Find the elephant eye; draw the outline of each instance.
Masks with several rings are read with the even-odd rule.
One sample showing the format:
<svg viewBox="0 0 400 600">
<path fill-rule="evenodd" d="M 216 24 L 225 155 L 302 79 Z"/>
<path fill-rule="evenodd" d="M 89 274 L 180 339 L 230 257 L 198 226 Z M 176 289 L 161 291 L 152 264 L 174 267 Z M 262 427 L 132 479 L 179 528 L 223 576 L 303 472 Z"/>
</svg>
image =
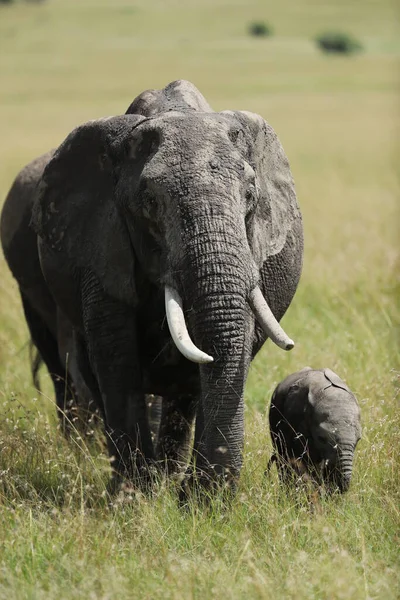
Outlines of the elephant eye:
<svg viewBox="0 0 400 600">
<path fill-rule="evenodd" d="M 141 194 L 141 204 L 143 213 L 145 217 L 150 218 L 154 215 L 155 210 L 156 212 L 157 204 L 155 195 L 151 193 L 146 187 Z"/>
<path fill-rule="evenodd" d="M 252 184 L 248 185 L 245 192 L 245 198 L 247 206 L 247 211 L 253 211 L 256 207 L 258 199 L 257 188 L 256 190 L 256 185 L 252 183 Z"/>
<path fill-rule="evenodd" d="M 255 202 L 256 198 L 256 196 L 255 189 L 252 187 L 248 187 L 245 193 L 245 195 L 246 201 L 251 202 Z"/>
<path fill-rule="evenodd" d="M 246 207 L 246 213 L 245 222 L 247 231 L 251 225 L 257 203 L 257 198 L 256 189 L 254 185 L 249 185 L 245 191 Z"/>
</svg>

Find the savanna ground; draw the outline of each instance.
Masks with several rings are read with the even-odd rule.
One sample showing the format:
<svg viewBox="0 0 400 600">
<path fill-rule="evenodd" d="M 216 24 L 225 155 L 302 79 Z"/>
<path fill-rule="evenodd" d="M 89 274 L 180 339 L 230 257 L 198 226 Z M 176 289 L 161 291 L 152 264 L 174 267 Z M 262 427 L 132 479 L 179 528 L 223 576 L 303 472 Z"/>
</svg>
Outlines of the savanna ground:
<svg viewBox="0 0 400 600">
<path fill-rule="evenodd" d="M 39 4 L 0 5 L 0 197 L 4 198 L 16 172 L 28 161 L 58 144 L 76 124 L 100 116 L 123 113 L 137 92 L 183 77 L 194 82 L 216 109 L 239 108 L 261 113 L 276 129 L 289 156 L 304 217 L 306 246 L 303 276 L 297 295 L 282 323 L 298 344 L 289 355 L 268 344 L 253 363 L 246 390 L 247 401 L 245 458 L 239 493 L 229 511 L 216 502 L 211 511 L 179 511 L 173 489 L 162 483 L 153 498 L 110 507 L 103 496 L 108 474 L 107 462 L 96 442 L 87 447 L 81 439 L 67 445 L 57 428 L 51 388 L 45 371 L 42 375 L 43 395 L 32 389 L 28 363 L 28 337 L 15 284 L 2 259 L 0 277 L 0 598 L 295 598 L 400 598 L 399 442 L 399 308 L 398 303 L 399 155 L 399 25 L 394 2 L 328 1 L 199 0 L 177 1 L 50 0 Z M 356 393 L 362 409 L 363 437 L 357 450 L 352 488 L 345 497 L 323 500 L 311 510 L 303 494 L 281 490 L 274 471 L 269 479 L 262 475 L 271 452 L 266 411 L 274 385 L 287 374 L 306 365 L 335 369 Z M 353 57 L 322 56 L 311 39 L 325 29 L 344 29 L 362 40 L 366 51 Z M 273 24 L 275 35 L 268 40 L 248 37 L 247 23 L 261 19 Z"/>
</svg>

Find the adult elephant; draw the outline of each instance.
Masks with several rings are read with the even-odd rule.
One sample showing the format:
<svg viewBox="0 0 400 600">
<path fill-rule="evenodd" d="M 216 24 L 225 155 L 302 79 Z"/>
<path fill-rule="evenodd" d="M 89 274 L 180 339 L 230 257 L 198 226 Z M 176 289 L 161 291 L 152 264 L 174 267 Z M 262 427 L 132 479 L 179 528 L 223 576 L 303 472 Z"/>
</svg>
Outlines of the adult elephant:
<svg viewBox="0 0 400 600">
<path fill-rule="evenodd" d="M 46 166 L 53 156 L 54 149 L 34 160 L 24 167 L 17 176 L 5 200 L 1 214 L 0 235 L 4 255 L 8 265 L 18 284 L 25 316 L 33 344 L 37 351 L 32 353 L 32 361 L 31 365 L 34 383 L 39 389 L 38 370 L 41 360 L 46 364 L 54 386 L 57 410 L 64 433 L 69 434 L 72 426 L 86 428 L 94 413 L 89 393 L 79 372 L 74 354 L 73 329 L 54 301 L 44 279 L 40 265 L 37 246 L 37 235 L 29 225 L 31 220 L 32 209 L 38 183 Z M 73 400 L 79 390 L 79 411 Z"/>
<path fill-rule="evenodd" d="M 67 438 L 76 429 L 86 434 L 99 419 L 98 410 L 84 381 L 78 368 L 74 340 L 74 333 L 72 325 L 56 304 L 45 281 L 41 270 L 38 252 L 36 232 L 30 227 L 33 205 L 39 182 L 48 163 L 54 155 L 54 149 L 30 162 L 17 175 L 6 198 L 1 212 L 0 227 L 0 238 L 6 262 L 17 282 L 26 321 L 34 349 L 31 353 L 31 370 L 35 387 L 40 390 L 38 371 L 42 362 L 46 365 L 54 387 L 56 406 L 61 428 Z M 156 439 L 160 421 L 161 405 L 159 398 L 149 397 L 147 401 L 151 430 Z M 170 418 L 175 418 L 174 414 L 170 413 Z"/>
<path fill-rule="evenodd" d="M 149 466 L 155 458 L 145 408 L 145 393 L 163 396 L 163 405 L 172 406 L 187 426 L 176 428 L 170 419 L 162 438 L 170 440 L 163 450 L 169 470 L 182 463 L 189 444 L 191 421 L 196 414 L 195 455 L 197 474 L 201 482 L 219 481 L 234 488 L 241 469 L 244 426 L 243 393 L 250 362 L 268 336 L 285 350 L 294 346 L 278 323 L 292 300 L 300 277 L 303 249 L 302 223 L 288 161 L 273 129 L 260 116 L 246 112 L 214 112 L 192 83 L 174 82 L 159 92 L 149 91 L 136 100 L 136 114 L 91 121 L 72 131 L 45 169 L 31 220 L 38 235 L 42 272 L 55 301 L 75 327 L 79 368 L 94 398 L 103 406 L 115 484 L 125 475 L 146 486 Z"/>
</svg>

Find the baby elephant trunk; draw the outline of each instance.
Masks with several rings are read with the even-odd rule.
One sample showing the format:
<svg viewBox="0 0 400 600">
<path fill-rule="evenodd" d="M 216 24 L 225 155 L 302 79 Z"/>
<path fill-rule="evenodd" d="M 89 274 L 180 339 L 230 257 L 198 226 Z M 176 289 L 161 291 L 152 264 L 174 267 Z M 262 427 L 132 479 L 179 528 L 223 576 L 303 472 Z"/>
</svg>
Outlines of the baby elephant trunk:
<svg viewBox="0 0 400 600">
<path fill-rule="evenodd" d="M 350 484 L 352 473 L 354 451 L 353 448 L 347 448 L 345 449 L 341 449 L 339 454 L 336 475 L 336 482 L 341 493 L 348 491 Z"/>
</svg>

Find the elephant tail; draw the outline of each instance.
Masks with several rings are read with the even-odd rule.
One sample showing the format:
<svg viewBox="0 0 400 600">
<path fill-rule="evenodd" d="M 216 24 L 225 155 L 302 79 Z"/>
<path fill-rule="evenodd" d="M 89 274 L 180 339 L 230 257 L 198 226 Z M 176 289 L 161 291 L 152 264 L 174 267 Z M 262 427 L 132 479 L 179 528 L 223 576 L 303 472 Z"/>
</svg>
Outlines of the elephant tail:
<svg viewBox="0 0 400 600">
<path fill-rule="evenodd" d="M 26 294 L 20 289 L 23 308 L 30 335 L 29 348 L 29 355 L 32 378 L 35 388 L 41 392 L 39 377 L 39 370 L 41 365 L 44 361 L 42 355 L 46 356 L 47 351 L 53 354 L 58 352 L 57 346 L 54 346 L 52 337 L 45 323 L 33 306 Z M 41 351 L 37 348 L 40 347 Z"/>
<path fill-rule="evenodd" d="M 43 362 L 43 360 L 39 352 L 34 344 L 32 340 L 30 340 L 30 352 L 29 350 L 30 358 L 30 362 L 32 378 L 34 386 L 39 392 L 41 389 L 39 378 L 39 369 Z"/>
</svg>

